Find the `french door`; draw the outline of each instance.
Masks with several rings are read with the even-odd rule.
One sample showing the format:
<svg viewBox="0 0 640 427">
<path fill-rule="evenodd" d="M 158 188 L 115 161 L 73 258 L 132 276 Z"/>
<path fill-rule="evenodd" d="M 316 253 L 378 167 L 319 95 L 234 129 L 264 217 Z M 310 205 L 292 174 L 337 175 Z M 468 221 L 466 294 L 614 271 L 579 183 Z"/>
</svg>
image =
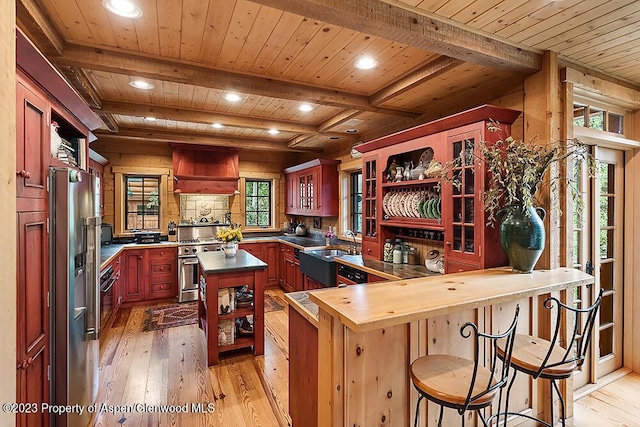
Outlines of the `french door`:
<svg viewBox="0 0 640 427">
<path fill-rule="evenodd" d="M 584 192 L 585 208 L 583 226 L 575 220 L 574 237 L 574 262 L 576 267 L 586 271 L 595 276 L 595 287 L 591 291 L 585 287 L 577 288 L 574 294 L 576 304 L 585 307 L 591 304 L 601 288 L 605 290 L 597 320 L 593 333 L 593 342 L 589 358 L 574 378 L 574 388 L 591 383 L 597 383 L 597 379 L 622 367 L 623 310 L 623 251 L 624 219 L 623 215 L 624 203 L 624 152 L 595 146 L 592 152 L 597 161 L 595 177 L 586 180 L 586 171 L 578 169 L 578 177 L 582 180 Z"/>
</svg>

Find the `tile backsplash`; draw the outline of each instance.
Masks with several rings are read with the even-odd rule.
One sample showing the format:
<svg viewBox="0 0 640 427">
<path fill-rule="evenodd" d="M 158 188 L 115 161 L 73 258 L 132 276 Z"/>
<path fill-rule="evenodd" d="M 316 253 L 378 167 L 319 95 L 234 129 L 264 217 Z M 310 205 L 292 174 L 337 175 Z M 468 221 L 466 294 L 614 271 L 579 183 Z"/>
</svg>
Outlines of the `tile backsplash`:
<svg viewBox="0 0 640 427">
<path fill-rule="evenodd" d="M 229 196 L 221 195 L 199 194 L 188 194 L 186 195 L 180 195 L 180 220 L 189 222 L 192 221 L 198 222 L 203 218 L 207 218 L 207 220 L 212 222 L 217 220 L 222 223 L 224 220 L 226 212 L 230 211 L 230 205 Z"/>
</svg>

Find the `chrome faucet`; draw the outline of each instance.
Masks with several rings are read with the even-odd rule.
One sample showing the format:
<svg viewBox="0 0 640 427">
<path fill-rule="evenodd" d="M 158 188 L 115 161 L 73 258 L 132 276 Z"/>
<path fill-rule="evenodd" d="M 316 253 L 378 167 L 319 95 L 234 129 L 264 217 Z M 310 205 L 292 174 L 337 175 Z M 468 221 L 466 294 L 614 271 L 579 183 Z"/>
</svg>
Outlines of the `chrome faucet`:
<svg viewBox="0 0 640 427">
<path fill-rule="evenodd" d="M 352 248 L 349 249 L 349 254 L 352 254 L 357 255 L 357 250 L 356 237 L 355 233 L 351 230 L 346 230 L 345 232 L 345 236 L 353 238 L 353 244 Z"/>
</svg>

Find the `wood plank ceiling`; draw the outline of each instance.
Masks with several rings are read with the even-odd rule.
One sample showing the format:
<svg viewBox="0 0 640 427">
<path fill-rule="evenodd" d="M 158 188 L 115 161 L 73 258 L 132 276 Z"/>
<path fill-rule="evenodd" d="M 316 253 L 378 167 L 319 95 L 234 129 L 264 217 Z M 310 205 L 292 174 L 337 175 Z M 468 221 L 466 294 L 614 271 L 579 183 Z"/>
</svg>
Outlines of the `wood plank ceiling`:
<svg viewBox="0 0 640 427">
<path fill-rule="evenodd" d="M 320 150 L 368 139 L 487 102 L 539 68 L 543 50 L 557 51 L 561 58 L 616 78 L 623 84 L 640 90 L 640 8 L 635 0 L 475 0 L 132 0 L 144 12 L 139 19 L 124 18 L 107 11 L 99 0 L 16 0 L 18 25 L 82 95 L 106 124 L 96 135 L 104 141 L 129 140 L 175 141 L 271 150 Z M 379 64 L 372 70 L 355 69 L 354 62 L 364 55 L 375 57 Z M 151 90 L 134 89 L 128 82 L 141 78 L 154 86 Z M 240 94 L 241 100 L 232 104 L 223 97 L 230 92 Z M 314 108 L 307 113 L 297 109 L 304 101 Z M 212 128 L 211 123 L 221 123 L 224 128 Z M 267 132 L 271 128 L 280 130 L 274 135 Z"/>
</svg>

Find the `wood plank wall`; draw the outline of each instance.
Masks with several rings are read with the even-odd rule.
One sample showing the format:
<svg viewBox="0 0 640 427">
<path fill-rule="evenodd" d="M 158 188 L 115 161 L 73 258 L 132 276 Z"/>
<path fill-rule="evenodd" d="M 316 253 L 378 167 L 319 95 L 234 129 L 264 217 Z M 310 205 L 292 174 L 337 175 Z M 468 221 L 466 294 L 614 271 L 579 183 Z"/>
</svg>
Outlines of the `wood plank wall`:
<svg viewBox="0 0 640 427">
<path fill-rule="evenodd" d="M 16 151 L 15 147 L 16 135 L 16 125 L 15 40 L 15 2 L 3 1 L 0 5 L 0 27 L 5 28 L 0 33 L 0 97 L 3 101 L 0 105 L 0 150 L 3 154 L 0 159 L 0 223 L 5 224 L 5 232 L 0 235 L 3 265 L 0 277 L 0 293 L 2 297 L 0 304 L 0 324 L 3 328 L 2 337 L 3 344 L 0 348 L 0 366 L 6 367 L 0 374 L 0 402 L 14 402 L 16 394 L 16 371 L 12 369 L 16 362 L 16 217 L 16 184 L 15 179 Z M 15 426 L 15 414 L 2 411 L 0 415 L 0 425 L 10 427 Z"/>
<path fill-rule="evenodd" d="M 102 222 L 115 224 L 115 191 L 114 175 L 111 167 L 137 167 L 141 166 L 172 169 L 172 151 L 168 144 L 162 144 L 141 142 L 129 143 L 102 143 L 98 140 L 91 144 L 91 148 L 98 152 L 110 161 L 109 165 L 105 169 L 105 181 L 104 185 L 105 197 L 105 215 Z M 260 177 L 260 173 L 273 174 L 280 174 L 283 168 L 295 163 L 295 154 L 258 151 L 260 152 L 241 152 L 239 159 L 239 168 L 241 176 L 255 176 Z M 167 193 L 164 198 L 168 201 L 168 214 L 161 225 L 162 231 L 166 231 L 166 223 L 172 220 L 178 223 L 180 218 L 179 205 L 179 195 L 173 193 L 173 176 L 169 176 Z M 281 179 L 277 207 L 276 225 L 282 226 L 284 219 L 284 180 Z M 240 215 L 240 196 L 230 196 L 230 203 L 233 222 L 244 222 Z"/>
</svg>

